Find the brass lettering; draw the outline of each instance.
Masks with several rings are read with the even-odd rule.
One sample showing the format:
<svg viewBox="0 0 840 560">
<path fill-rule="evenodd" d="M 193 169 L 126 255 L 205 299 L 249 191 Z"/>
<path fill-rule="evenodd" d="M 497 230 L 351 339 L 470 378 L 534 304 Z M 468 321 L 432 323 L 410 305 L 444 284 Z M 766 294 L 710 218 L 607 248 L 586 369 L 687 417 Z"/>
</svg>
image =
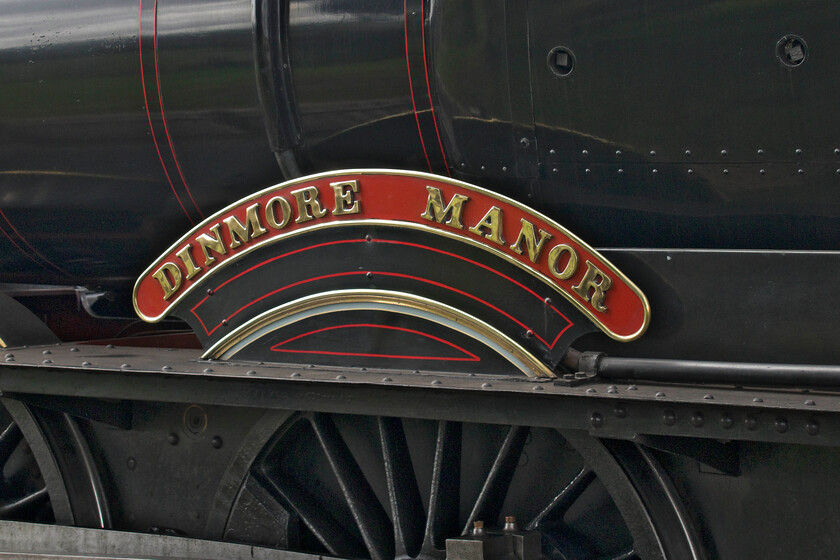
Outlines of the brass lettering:
<svg viewBox="0 0 840 560">
<path fill-rule="evenodd" d="M 548 258 L 549 269 L 554 276 L 561 280 L 567 280 L 573 276 L 577 270 L 578 264 L 578 256 L 576 252 L 571 246 L 564 244 L 559 244 L 553 247 L 549 253 Z M 559 263 L 565 252 L 568 253 L 569 257 L 565 267 L 561 272 L 559 269 Z"/>
<path fill-rule="evenodd" d="M 582 280 L 577 286 L 573 286 L 572 290 L 585 300 L 590 302 L 593 307 L 600 312 L 606 312 L 608 308 L 602 304 L 605 297 L 605 292 L 612 286 L 612 280 L 607 276 L 593 264 L 586 260 L 587 270 Z"/>
<path fill-rule="evenodd" d="M 529 259 L 534 263 L 538 261 L 545 243 L 548 239 L 553 238 L 551 234 L 542 229 L 539 229 L 540 238 L 537 242 L 534 225 L 523 218 L 521 221 L 521 228 L 516 241 L 509 248 L 521 255 L 523 254 L 522 243 L 524 240 L 527 250 Z"/>
<path fill-rule="evenodd" d="M 186 279 L 189 280 L 196 276 L 202 269 L 196 265 L 191 252 L 192 247 L 189 243 L 176 254 L 184 264 L 187 272 Z"/>
<path fill-rule="evenodd" d="M 479 223 L 469 229 L 469 231 L 479 236 L 490 240 L 500 245 L 504 245 L 505 241 L 502 235 L 502 211 L 499 207 L 493 206 L 485 215 Z"/>
<path fill-rule="evenodd" d="M 228 229 L 230 237 L 230 248 L 234 249 L 246 242 L 268 232 L 260 223 L 258 214 L 259 204 L 256 203 L 246 209 L 246 224 L 242 224 L 236 216 L 229 216 L 223 220 Z"/>
<path fill-rule="evenodd" d="M 227 249 L 222 241 L 222 237 L 220 231 L 220 224 L 216 223 L 210 230 L 215 236 L 215 238 L 205 233 L 197 237 L 196 240 L 199 244 L 205 257 L 205 266 L 209 266 L 216 261 L 216 257 L 212 256 L 210 253 L 211 250 L 219 255 L 226 255 Z"/>
<path fill-rule="evenodd" d="M 164 300 L 168 300 L 178 289 L 181 285 L 182 279 L 182 274 L 180 268 L 176 265 L 170 262 L 165 262 L 152 276 L 157 279 L 164 293 Z"/>
<path fill-rule="evenodd" d="M 431 186 L 427 186 L 426 188 L 429 195 L 425 212 L 420 216 L 428 220 L 443 223 L 457 229 L 463 229 L 463 225 L 461 221 L 461 216 L 464 202 L 470 200 L 467 196 L 460 194 L 455 194 L 450 202 L 444 207 L 441 190 Z"/>
<path fill-rule="evenodd" d="M 327 212 L 321 207 L 319 199 L 319 191 L 315 186 L 311 186 L 291 192 L 296 200 L 298 211 L 298 217 L 295 223 L 302 223 L 326 216 Z"/>
<path fill-rule="evenodd" d="M 360 213 L 360 202 L 356 200 L 354 195 L 359 191 L 358 181 L 354 180 L 333 183 L 329 183 L 334 191 L 335 201 L 335 206 L 333 211 L 333 215 L 341 215 L 356 214 Z"/>
<path fill-rule="evenodd" d="M 266 221 L 273 229 L 283 229 L 289 222 L 292 215 L 291 207 L 288 201 L 281 197 L 278 196 L 271 199 L 266 203 L 265 210 L 265 215 Z M 277 216 L 276 205 L 279 205 L 282 218 L 279 222 Z"/>
</svg>

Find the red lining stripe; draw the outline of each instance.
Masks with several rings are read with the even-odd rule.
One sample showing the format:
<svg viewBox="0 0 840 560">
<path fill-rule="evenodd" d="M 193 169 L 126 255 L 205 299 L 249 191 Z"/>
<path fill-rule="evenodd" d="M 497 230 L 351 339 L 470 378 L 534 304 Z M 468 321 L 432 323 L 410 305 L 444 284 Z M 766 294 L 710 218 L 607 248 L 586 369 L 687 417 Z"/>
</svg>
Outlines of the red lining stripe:
<svg viewBox="0 0 840 560">
<path fill-rule="evenodd" d="M 157 12 L 158 4 L 158 0 L 154 0 L 153 34 L 154 60 L 155 74 L 160 111 L 166 137 L 175 165 L 185 189 L 188 195 L 199 215 L 203 220 L 204 216 L 193 197 L 180 167 L 168 129 L 162 98 L 158 60 Z"/>
<path fill-rule="evenodd" d="M 142 10 L 143 0 L 139 0 L 139 7 L 138 41 L 139 49 L 139 56 L 141 69 L 140 74 L 144 100 L 145 108 L 152 138 L 157 154 L 167 180 L 178 203 L 184 212 L 191 224 L 195 225 L 194 221 L 184 206 L 176 190 L 165 165 L 156 137 L 151 117 L 146 90 L 143 62 L 142 47 Z"/>
<path fill-rule="evenodd" d="M 444 164 L 447 173 L 451 178 L 451 173 L 448 165 L 436 119 L 431 93 L 427 57 L 426 52 L 425 29 L 425 1 L 421 0 L 421 23 L 422 35 L 423 59 L 426 83 L 427 90 L 433 122 L 437 138 Z"/>
<path fill-rule="evenodd" d="M 460 361 L 480 362 L 480 357 L 451 342 L 433 335 L 412 329 L 387 325 L 365 324 L 348 324 L 327 327 L 301 334 L 276 344 L 270 348 L 271 351 L 293 353 L 318 354 L 346 356 L 375 357 L 406 359 L 433 360 Z M 379 328 L 407 332 L 425 337 L 445 344 L 469 356 L 465 358 L 422 356 L 412 356 L 379 354 L 302 350 L 294 350 L 282 349 L 278 347 L 293 341 L 318 333 L 342 328 Z"/>
<path fill-rule="evenodd" d="M 560 332 L 550 344 L 537 334 L 535 330 L 529 327 L 508 313 L 473 295 L 453 287 L 431 280 L 393 272 L 376 272 L 370 271 L 374 274 L 407 278 L 441 287 L 472 299 L 496 311 L 530 332 L 551 350 L 560 338 L 573 325 L 572 321 L 552 305 L 551 309 L 569 323 Z M 369 242 L 397 244 L 432 251 L 458 259 L 491 272 L 512 283 L 542 301 L 542 297 L 531 289 L 512 278 L 486 265 L 459 255 L 438 249 L 414 243 L 391 240 L 374 239 Z M 251 267 L 220 284 L 214 291 L 215 292 L 236 279 L 264 265 L 282 258 L 305 251 L 331 245 L 368 242 L 366 239 L 327 242 L 295 250 L 291 252 L 273 257 Z M 229 320 L 250 306 L 264 299 L 287 289 L 311 282 L 329 278 L 354 275 L 367 274 L 368 271 L 355 271 L 326 275 L 299 281 L 277 289 L 265 294 L 243 306 L 230 315 L 225 320 Z M 205 296 L 190 310 L 209 337 L 224 323 L 217 324 L 212 330 L 208 329 L 196 311 L 210 296 Z"/>
<path fill-rule="evenodd" d="M 22 242 L 37 256 L 50 266 L 59 272 L 67 276 L 72 277 L 71 275 L 45 257 L 30 244 L 26 239 L 15 227 L 0 208 L 0 215 L 3 219 Z M 3 230 L 3 232 L 10 241 L 20 250 L 32 260 L 42 266 L 43 264 L 35 259 L 25 251 Z"/>
<path fill-rule="evenodd" d="M 408 40 L 408 23 L 407 0 L 404 0 L 404 26 L 405 48 L 408 77 L 413 109 L 418 131 L 419 137 L 427 164 L 430 172 L 434 172 L 432 168 L 426 148 L 419 120 L 419 116 L 417 111 L 413 87 L 410 64 Z"/>
</svg>

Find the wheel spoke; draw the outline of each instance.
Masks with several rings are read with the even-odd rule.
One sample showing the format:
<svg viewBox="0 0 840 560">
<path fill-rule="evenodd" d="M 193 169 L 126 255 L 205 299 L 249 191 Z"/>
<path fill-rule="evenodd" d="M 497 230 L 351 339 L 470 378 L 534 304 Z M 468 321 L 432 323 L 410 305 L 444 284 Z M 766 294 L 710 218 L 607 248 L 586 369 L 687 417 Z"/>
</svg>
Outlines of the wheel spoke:
<svg viewBox="0 0 840 560">
<path fill-rule="evenodd" d="M 326 455 L 331 468 L 337 479 L 347 504 L 358 527 L 372 560 L 394 560 L 394 537 L 391 522 L 331 418 L 326 414 L 316 413 L 312 416 L 311 425 Z"/>
<path fill-rule="evenodd" d="M 423 551 L 433 555 L 435 549 L 444 550 L 446 537 L 457 534 L 460 496 L 460 479 L 462 424 L 455 422 L 440 421 L 438 427 L 430 496 Z"/>
<path fill-rule="evenodd" d="M 45 486 L 18 499 L 0 505 L 0 517 L 5 518 L 13 517 L 18 513 L 33 506 L 48 501 L 49 495 Z"/>
<path fill-rule="evenodd" d="M 543 523 L 551 523 L 562 522 L 563 517 L 567 511 L 596 478 L 595 472 L 585 466 L 581 470 L 564 489 L 560 491 L 544 509 L 530 522 L 526 526 L 526 530 L 533 530 L 538 529 Z"/>
<path fill-rule="evenodd" d="M 23 437 L 18 425 L 14 422 L 10 422 L 0 432 L 0 464 L 5 463 L 9 458 Z"/>
<path fill-rule="evenodd" d="M 465 536 L 469 532 L 475 520 L 483 520 L 487 523 L 493 524 L 498 518 L 505 500 L 512 479 L 519 462 L 529 431 L 529 427 L 511 426 L 489 472 L 471 513 L 462 532 Z"/>
<path fill-rule="evenodd" d="M 397 557 L 416 557 L 423 543 L 425 515 L 402 423 L 400 419 L 380 417 L 378 421 L 386 476 L 392 511 L 396 552 Z"/>
<path fill-rule="evenodd" d="M 291 477 L 279 476 L 268 477 L 259 472 L 255 479 L 267 492 L 280 498 L 281 503 L 286 505 L 300 516 L 301 520 L 331 555 L 346 557 L 360 557 L 365 555 L 365 546 L 326 509 L 312 494 L 295 482 Z"/>
</svg>

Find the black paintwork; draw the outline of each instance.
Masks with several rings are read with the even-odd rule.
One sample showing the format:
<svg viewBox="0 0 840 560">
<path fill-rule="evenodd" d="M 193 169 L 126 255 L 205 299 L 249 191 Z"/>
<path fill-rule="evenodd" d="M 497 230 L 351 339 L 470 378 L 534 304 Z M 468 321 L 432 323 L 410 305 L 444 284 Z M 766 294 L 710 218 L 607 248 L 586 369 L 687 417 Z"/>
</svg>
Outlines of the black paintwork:
<svg viewBox="0 0 840 560">
<path fill-rule="evenodd" d="M 504 192 L 556 218 L 596 246 L 751 249 L 838 249 L 840 135 L 835 129 L 838 37 L 833 28 L 840 9 L 834 2 L 625 2 L 613 8 L 586 2 L 352 2 L 331 0 L 279 3 L 224 0 L 178 3 L 87 1 L 73 5 L 9 1 L 3 6 L 0 99 L 0 179 L 3 281 L 112 282 L 133 277 L 181 230 L 233 199 L 282 179 L 281 168 L 305 173 L 352 166 L 410 168 L 447 174 Z M 787 33 L 802 36 L 808 47 L 806 60 L 793 69 L 776 58 L 776 42 Z M 575 54 L 575 68 L 566 78 L 549 71 L 546 55 L 560 44 Z M 277 165 L 274 151 L 294 160 L 295 165 Z"/>
</svg>

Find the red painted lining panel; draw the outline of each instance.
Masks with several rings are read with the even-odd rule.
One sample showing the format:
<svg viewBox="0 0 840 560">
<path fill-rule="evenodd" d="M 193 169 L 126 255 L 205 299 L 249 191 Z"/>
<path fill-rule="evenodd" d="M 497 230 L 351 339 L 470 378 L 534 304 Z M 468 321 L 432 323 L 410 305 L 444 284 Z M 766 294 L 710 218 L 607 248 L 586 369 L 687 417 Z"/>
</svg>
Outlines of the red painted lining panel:
<svg viewBox="0 0 840 560">
<path fill-rule="evenodd" d="M 397 359 L 479 362 L 479 357 L 454 343 L 433 335 L 412 329 L 388 325 L 366 324 L 348 324 L 327 327 L 315 330 L 292 337 L 271 347 L 271 351 L 278 352 L 329 355 L 367 357 L 377 357 Z M 319 333 L 343 328 L 377 328 L 407 332 L 425 337 L 447 345 L 466 355 L 466 357 L 424 356 L 413 356 L 389 354 L 357 353 L 329 351 L 283 349 L 279 347 L 288 343 Z"/>
</svg>

